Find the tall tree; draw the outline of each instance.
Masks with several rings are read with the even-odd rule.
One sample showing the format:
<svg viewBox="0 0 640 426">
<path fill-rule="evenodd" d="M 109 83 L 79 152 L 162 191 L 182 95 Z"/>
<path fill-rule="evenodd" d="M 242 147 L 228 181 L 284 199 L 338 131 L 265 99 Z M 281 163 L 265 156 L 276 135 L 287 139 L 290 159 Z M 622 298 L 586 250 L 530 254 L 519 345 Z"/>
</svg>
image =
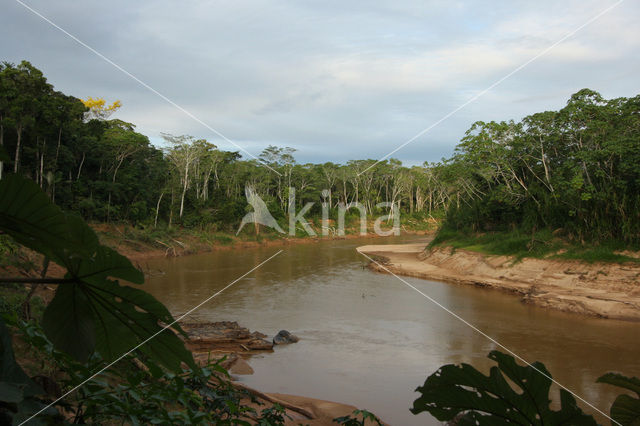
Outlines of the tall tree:
<svg viewBox="0 0 640 426">
<path fill-rule="evenodd" d="M 46 79 L 41 71 L 34 67 L 27 61 L 22 61 L 17 67 L 5 62 L 2 72 L 5 81 L 3 89 L 7 90 L 6 95 L 8 99 L 8 112 L 7 116 L 8 120 L 14 128 L 16 133 L 16 141 L 14 157 L 14 174 L 20 169 L 20 156 L 23 143 L 23 137 L 25 130 L 35 123 L 35 119 L 39 109 L 45 107 L 41 103 L 52 90 L 52 86 L 47 83 Z"/>
<path fill-rule="evenodd" d="M 197 141 L 194 137 L 186 135 L 176 136 L 166 133 L 162 134 L 163 139 L 171 145 L 167 150 L 167 157 L 180 176 L 181 190 L 179 217 L 182 218 L 184 211 L 184 203 L 186 194 L 190 184 L 190 180 L 193 169 L 194 163 L 200 158 L 203 153 L 204 142 Z"/>
</svg>

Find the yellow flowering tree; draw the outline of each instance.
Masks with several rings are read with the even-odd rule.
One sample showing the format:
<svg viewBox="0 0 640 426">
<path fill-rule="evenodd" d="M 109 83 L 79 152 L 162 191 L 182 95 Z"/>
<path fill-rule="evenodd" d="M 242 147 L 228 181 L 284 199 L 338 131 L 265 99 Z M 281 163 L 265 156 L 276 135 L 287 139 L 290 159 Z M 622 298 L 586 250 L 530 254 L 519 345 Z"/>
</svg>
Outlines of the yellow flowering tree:
<svg viewBox="0 0 640 426">
<path fill-rule="evenodd" d="M 86 99 L 80 99 L 88 110 L 85 114 L 85 120 L 88 121 L 94 119 L 105 120 L 109 117 L 122 106 L 121 100 L 116 100 L 109 106 L 104 98 L 95 98 L 89 97 Z"/>
</svg>

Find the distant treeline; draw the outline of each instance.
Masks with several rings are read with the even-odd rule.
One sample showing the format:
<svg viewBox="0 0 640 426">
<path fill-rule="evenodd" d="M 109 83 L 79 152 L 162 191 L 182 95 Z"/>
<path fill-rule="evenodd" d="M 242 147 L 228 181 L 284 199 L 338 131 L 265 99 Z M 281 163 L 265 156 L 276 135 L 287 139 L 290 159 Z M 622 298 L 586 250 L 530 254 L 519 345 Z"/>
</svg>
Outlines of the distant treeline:
<svg viewBox="0 0 640 426">
<path fill-rule="evenodd" d="M 166 149 L 154 147 L 146 136 L 136 132 L 133 124 L 108 117 L 119 105 L 119 101 L 110 107 L 101 99 L 83 100 L 55 91 L 40 71 L 24 60 L 20 65 L 5 63 L 0 67 L 0 140 L 13 161 L 4 165 L 4 172 L 17 172 L 32 178 L 63 208 L 79 212 L 87 219 L 97 221 L 124 221 L 136 223 L 180 224 L 186 226 L 215 224 L 224 228 L 234 228 L 250 208 L 245 199 L 245 185 L 252 186 L 264 200 L 275 217 L 282 220 L 290 208 L 289 187 L 296 188 L 295 205 L 297 210 L 309 202 L 316 202 L 309 216 L 320 215 L 323 202 L 335 210 L 339 203 L 361 203 L 368 212 L 373 212 L 377 203 L 387 201 L 395 203 L 402 212 L 423 215 L 442 213 L 451 195 L 435 177 L 436 169 L 429 167 L 404 168 L 399 161 L 393 159 L 375 164 L 375 160 L 350 161 L 345 164 L 300 164 L 295 161 L 293 148 L 269 146 L 255 159 L 244 159 L 239 153 L 219 150 L 212 142 L 186 135 L 178 136 L 163 133 Z M 376 164 L 362 175 L 357 174 Z"/>
<path fill-rule="evenodd" d="M 167 145 L 163 150 L 152 145 L 147 137 L 135 131 L 135 125 L 109 117 L 121 104 L 108 105 L 101 99 L 80 99 L 55 91 L 40 71 L 24 60 L 20 65 L 0 64 L 0 142 L 13 160 L 3 166 L 2 173 L 17 172 L 34 179 L 62 208 L 79 212 L 88 220 L 188 226 L 211 225 L 224 229 L 233 229 L 248 210 L 244 188 L 249 185 L 265 200 L 275 218 L 282 219 L 289 210 L 315 201 L 309 216 L 319 215 L 324 202 L 334 209 L 341 203 L 359 203 L 370 213 L 376 212 L 376 203 L 393 202 L 404 215 L 422 219 L 447 213 L 447 226 L 458 229 L 485 230 L 508 227 L 528 228 L 547 227 L 562 228 L 580 238 L 610 238 L 637 241 L 639 237 L 640 97 L 604 100 L 596 93 L 585 89 L 575 94 L 561 111 L 535 114 L 519 122 L 477 123 L 469 130 L 451 159 L 406 168 L 399 160 L 354 160 L 341 164 L 298 164 L 292 148 L 269 146 L 259 156 L 259 160 L 243 158 L 238 152 L 221 151 L 210 141 L 189 136 L 163 135 Z M 289 187 L 296 188 L 295 206 L 289 204 Z"/>
</svg>

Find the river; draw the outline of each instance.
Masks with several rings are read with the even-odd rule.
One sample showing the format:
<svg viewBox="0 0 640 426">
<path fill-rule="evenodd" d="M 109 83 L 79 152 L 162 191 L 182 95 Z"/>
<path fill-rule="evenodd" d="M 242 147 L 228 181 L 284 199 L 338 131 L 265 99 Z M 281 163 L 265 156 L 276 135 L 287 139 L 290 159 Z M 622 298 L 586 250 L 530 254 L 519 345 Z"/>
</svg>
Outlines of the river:
<svg viewBox="0 0 640 426">
<path fill-rule="evenodd" d="M 418 394 L 413 391 L 442 364 L 467 362 L 486 372 L 493 363 L 485 357 L 496 345 L 468 326 L 391 275 L 373 273 L 364 267 L 366 260 L 354 249 L 361 245 L 422 241 L 418 236 L 403 236 L 390 238 L 336 240 L 286 246 L 228 250 L 176 258 L 150 260 L 146 266 L 151 272 L 145 287 L 176 314 L 185 312 L 247 272 L 253 267 L 282 249 L 282 253 L 202 306 L 192 315 L 193 319 L 207 321 L 233 320 L 249 328 L 272 336 L 283 328 L 301 337 L 299 343 L 275 348 L 275 352 L 252 357 L 250 363 L 256 374 L 240 377 L 243 382 L 262 391 L 294 394 L 346 403 L 372 411 L 392 425 L 420 425 L 441 424 L 427 414 L 413 416 L 408 409 Z M 522 304 L 517 297 L 495 291 L 410 278 L 404 279 L 528 361 L 543 361 L 556 380 L 606 413 L 618 392 L 612 386 L 594 383 L 598 376 L 611 370 L 640 377 L 640 324 L 584 317 Z M 596 412 L 580 402 L 586 412 Z M 608 424 L 604 417 L 597 415 L 599 422 Z M 555 385 L 551 392 L 555 399 L 558 391 Z"/>
</svg>

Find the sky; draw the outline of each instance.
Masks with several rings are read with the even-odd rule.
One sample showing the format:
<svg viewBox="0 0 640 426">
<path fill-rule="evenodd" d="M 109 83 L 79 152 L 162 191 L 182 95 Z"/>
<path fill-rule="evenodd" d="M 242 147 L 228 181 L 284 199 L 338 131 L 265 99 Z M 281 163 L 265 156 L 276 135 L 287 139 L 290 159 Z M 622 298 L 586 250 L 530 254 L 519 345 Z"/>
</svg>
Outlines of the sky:
<svg viewBox="0 0 640 426">
<path fill-rule="evenodd" d="M 2 0 L 0 12 L 0 60 L 17 63 L 25 59 L 41 70 L 57 90 L 80 98 L 103 97 L 110 101 L 121 100 L 123 107 L 112 117 L 131 122 L 155 144 L 162 146 L 161 132 L 209 139 L 221 149 L 237 151 L 239 146 L 256 157 L 268 144 L 293 147 L 299 163 L 344 162 L 350 159 L 380 159 L 428 127 L 434 127 L 392 155 L 410 166 L 450 156 L 467 129 L 476 121 L 520 119 L 535 112 L 561 109 L 572 94 L 586 87 L 600 92 L 605 98 L 640 95 L 640 1 L 618 0 L 451 1 L 198 1 L 122 1 L 20 0 L 155 90 L 156 94 L 14 0 Z M 614 4 L 613 8 L 565 40 L 556 43 Z M 158 92 L 181 107 L 183 111 L 159 96 Z M 517 70 L 486 93 L 485 90 Z"/>
</svg>

